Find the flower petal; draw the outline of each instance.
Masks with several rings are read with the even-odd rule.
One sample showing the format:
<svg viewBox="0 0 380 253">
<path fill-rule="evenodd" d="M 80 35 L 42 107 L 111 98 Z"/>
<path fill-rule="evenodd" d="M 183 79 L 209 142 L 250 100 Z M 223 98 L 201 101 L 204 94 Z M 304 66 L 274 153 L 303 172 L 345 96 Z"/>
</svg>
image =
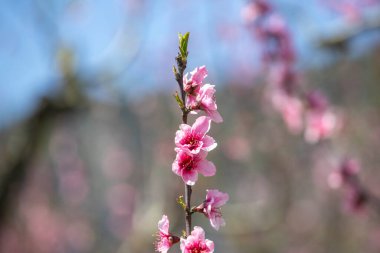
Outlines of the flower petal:
<svg viewBox="0 0 380 253">
<path fill-rule="evenodd" d="M 193 81 L 198 84 L 201 84 L 204 78 L 207 77 L 208 72 L 205 66 L 204 65 L 200 67 L 195 69 L 191 72 L 192 78 Z"/>
<path fill-rule="evenodd" d="M 210 223 L 212 227 L 216 230 L 219 230 L 220 226 L 225 226 L 225 222 L 223 218 L 221 217 L 223 216 L 213 214 L 211 218 L 210 216 Z"/>
<path fill-rule="evenodd" d="M 180 124 L 179 128 L 185 133 L 187 133 L 191 131 L 191 127 L 189 125 L 185 124 Z"/>
<path fill-rule="evenodd" d="M 175 138 L 175 142 L 176 146 L 181 146 L 181 142 L 180 144 L 181 140 L 185 137 L 185 135 L 184 131 L 178 130 L 176 132 Z"/>
<path fill-rule="evenodd" d="M 182 237 L 181 236 L 180 242 L 180 246 L 181 252 L 185 252 L 186 248 L 186 244 L 187 240 Z"/>
<path fill-rule="evenodd" d="M 169 221 L 166 215 L 163 215 L 161 219 L 158 223 L 158 228 L 160 231 L 161 232 L 165 234 L 169 234 Z"/>
<path fill-rule="evenodd" d="M 210 240 L 206 239 L 205 242 L 205 243 L 208 248 L 209 252 L 213 252 L 214 250 L 214 242 Z"/>
<path fill-rule="evenodd" d="M 215 92 L 216 92 L 215 87 L 215 85 L 212 85 L 208 83 L 206 84 L 204 84 L 201 89 L 200 94 L 202 97 L 205 96 L 213 97 Z"/>
<path fill-rule="evenodd" d="M 214 164 L 211 162 L 207 160 L 203 160 L 199 161 L 196 168 L 199 173 L 200 173 L 204 176 L 214 176 L 216 172 L 216 168 Z"/>
<path fill-rule="evenodd" d="M 220 207 L 225 204 L 229 199 L 229 195 L 226 193 L 220 192 L 219 190 L 215 189 L 207 189 L 206 200 L 206 201 L 211 202 L 214 207 Z"/>
<path fill-rule="evenodd" d="M 194 226 L 194 228 L 192 232 L 191 231 L 191 236 L 192 236 L 198 240 L 203 240 L 201 241 L 205 240 L 205 233 L 202 227 L 196 226 Z"/>
<path fill-rule="evenodd" d="M 194 155 L 194 159 L 196 159 L 198 161 L 204 160 L 207 156 L 208 154 L 208 152 L 204 150 L 200 150 L 200 151 L 195 157 Z"/>
<path fill-rule="evenodd" d="M 176 174 L 180 176 L 181 175 L 180 170 L 179 164 L 178 163 L 178 159 L 176 159 L 172 164 L 172 171 Z"/>
<path fill-rule="evenodd" d="M 217 144 L 213 138 L 207 135 L 205 135 L 203 139 L 203 149 L 207 151 L 210 151 L 217 147 Z"/>
<path fill-rule="evenodd" d="M 211 124 L 211 119 L 205 116 L 200 116 L 202 117 L 197 118 L 192 127 L 192 133 L 195 134 L 203 136 L 209 131 Z"/>
<path fill-rule="evenodd" d="M 223 119 L 218 111 L 214 110 L 215 111 L 209 110 L 204 111 L 206 112 L 206 113 L 215 123 L 219 123 L 223 122 Z"/>
<path fill-rule="evenodd" d="M 184 182 L 188 185 L 194 185 L 198 178 L 198 172 L 195 170 L 183 170 L 182 173 L 182 178 Z"/>
<path fill-rule="evenodd" d="M 161 253 L 168 253 L 166 252 L 170 249 L 171 245 L 169 241 L 165 238 L 164 240 L 164 237 L 161 241 L 157 242 L 156 247 L 156 251 L 157 251 Z"/>
</svg>

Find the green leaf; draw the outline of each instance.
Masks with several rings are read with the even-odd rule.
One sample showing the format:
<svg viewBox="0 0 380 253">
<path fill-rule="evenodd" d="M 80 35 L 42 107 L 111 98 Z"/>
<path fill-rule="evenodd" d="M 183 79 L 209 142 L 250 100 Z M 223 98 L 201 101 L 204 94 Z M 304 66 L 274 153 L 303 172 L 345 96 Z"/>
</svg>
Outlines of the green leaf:
<svg viewBox="0 0 380 253">
<path fill-rule="evenodd" d="M 179 96 L 177 91 L 174 95 L 173 95 L 177 102 L 181 110 L 185 109 L 184 108 L 184 104 L 180 97 Z M 178 197 L 181 198 L 181 197 L 183 198 L 182 196 Z"/>
<path fill-rule="evenodd" d="M 188 31 L 183 37 L 183 42 L 182 46 L 183 45 L 182 47 L 187 54 L 187 52 L 188 42 L 190 33 Z"/>
<path fill-rule="evenodd" d="M 173 66 L 173 72 L 175 76 L 179 73 L 178 72 L 175 66 Z"/>
<path fill-rule="evenodd" d="M 177 203 L 180 204 L 183 209 L 186 210 L 186 204 L 184 200 L 184 198 L 182 195 L 177 198 Z"/>
<path fill-rule="evenodd" d="M 183 35 L 180 33 L 178 34 L 179 42 L 179 48 L 181 56 L 184 59 L 182 60 L 186 60 L 188 52 L 187 51 L 189 37 L 190 33 L 188 32 Z"/>
</svg>

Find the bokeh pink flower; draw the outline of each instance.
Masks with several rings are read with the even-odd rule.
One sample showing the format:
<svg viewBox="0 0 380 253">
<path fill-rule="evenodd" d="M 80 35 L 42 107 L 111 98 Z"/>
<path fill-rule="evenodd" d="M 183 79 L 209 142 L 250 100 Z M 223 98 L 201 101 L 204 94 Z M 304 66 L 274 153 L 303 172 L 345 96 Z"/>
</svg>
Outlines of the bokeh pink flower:
<svg viewBox="0 0 380 253">
<path fill-rule="evenodd" d="M 299 98 L 294 96 L 288 95 L 281 91 L 273 91 L 272 94 L 272 102 L 274 109 L 278 111 L 281 115 L 288 129 L 292 133 L 297 134 L 301 132 L 303 128 L 304 123 L 303 122 L 303 114 L 304 110 L 302 102 Z"/>
<path fill-rule="evenodd" d="M 328 110 L 323 112 L 308 111 L 305 118 L 305 140 L 310 143 L 315 143 L 323 139 L 331 138 L 335 133 L 338 128 L 339 124 L 338 118 L 333 112 Z"/>
<path fill-rule="evenodd" d="M 322 93 L 318 91 L 312 91 L 307 95 L 307 99 L 308 109 L 305 116 L 305 140 L 311 143 L 315 143 L 323 139 L 331 138 L 340 128 L 341 124 L 341 118 L 329 108 L 328 102 L 326 97 Z"/>
<path fill-rule="evenodd" d="M 244 21 L 248 23 L 255 22 L 267 12 L 271 9 L 270 5 L 268 4 L 266 0 L 256 0 L 258 1 L 253 1 L 249 2 L 243 9 L 242 8 L 241 15 Z"/>
<path fill-rule="evenodd" d="M 329 175 L 329 183 L 330 187 L 335 188 L 343 188 L 345 196 L 344 206 L 346 210 L 357 213 L 364 211 L 369 199 L 368 193 L 359 182 L 358 174 L 360 170 L 360 164 L 356 159 L 352 158 L 345 158 L 341 163 L 337 169 Z"/>
</svg>

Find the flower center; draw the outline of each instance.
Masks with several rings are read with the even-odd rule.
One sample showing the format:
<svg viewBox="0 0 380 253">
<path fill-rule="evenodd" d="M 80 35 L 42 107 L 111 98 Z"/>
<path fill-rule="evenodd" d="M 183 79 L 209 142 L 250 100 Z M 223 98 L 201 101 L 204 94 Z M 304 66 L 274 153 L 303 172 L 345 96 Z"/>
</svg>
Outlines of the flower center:
<svg viewBox="0 0 380 253">
<path fill-rule="evenodd" d="M 182 162 L 180 165 L 183 170 L 189 171 L 193 169 L 194 167 L 194 162 L 193 157 L 186 155 L 186 157 Z"/>
<path fill-rule="evenodd" d="M 184 168 L 185 168 L 185 170 L 189 171 L 193 169 L 193 162 L 191 159 L 190 162 L 189 160 L 187 164 L 186 162 L 186 164 Z"/>
<path fill-rule="evenodd" d="M 189 150 L 193 150 L 197 148 L 199 146 L 199 142 L 200 142 L 198 138 L 197 137 L 197 136 L 192 135 L 188 137 L 186 141 L 186 143 L 189 147 Z"/>
<path fill-rule="evenodd" d="M 201 243 L 197 245 L 194 245 L 191 249 L 190 248 L 188 252 L 191 253 L 207 253 L 207 249 L 208 250 L 206 246 L 207 245 L 205 245 Z"/>
</svg>

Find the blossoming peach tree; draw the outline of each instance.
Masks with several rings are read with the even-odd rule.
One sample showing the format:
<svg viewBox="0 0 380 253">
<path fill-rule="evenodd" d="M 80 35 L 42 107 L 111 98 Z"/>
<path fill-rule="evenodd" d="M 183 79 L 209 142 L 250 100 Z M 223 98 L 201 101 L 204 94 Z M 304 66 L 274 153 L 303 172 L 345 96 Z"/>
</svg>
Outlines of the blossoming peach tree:
<svg viewBox="0 0 380 253">
<path fill-rule="evenodd" d="M 178 200 L 185 212 L 185 230 L 182 237 L 176 236 L 169 231 L 169 218 L 164 214 L 158 224 L 158 229 L 157 240 L 155 244 L 156 251 L 165 253 L 175 244 L 180 242 L 180 246 L 181 252 L 186 253 L 202 252 L 207 253 L 214 252 L 214 242 L 205 238 L 205 233 L 202 227 L 196 225 L 191 232 L 192 215 L 196 213 L 201 213 L 210 220 L 210 224 L 214 229 L 218 230 L 220 226 L 224 226 L 225 222 L 222 216 L 220 208 L 228 201 L 229 197 L 227 193 L 223 193 L 216 189 L 208 189 L 204 200 L 198 205 L 192 207 L 191 202 L 192 187 L 197 183 L 198 173 L 206 177 L 214 176 L 216 172 L 216 168 L 214 164 L 206 159 L 208 153 L 217 147 L 217 143 L 211 136 L 207 135 L 210 129 L 212 121 L 219 123 L 223 121 L 222 117 L 217 110 L 217 106 L 215 96 L 215 86 L 210 84 L 203 83 L 208 73 L 205 66 L 195 68 L 189 75 L 184 73 L 187 63 L 188 52 L 187 48 L 189 37 L 189 32 L 183 35 L 179 33 L 179 52 L 176 58 L 177 67 L 173 67 L 174 76 L 179 86 L 180 92 L 175 94 L 175 98 L 182 112 L 182 124 L 180 124 L 175 136 L 175 147 L 176 157 L 172 165 L 172 171 L 182 179 L 185 185 L 185 190 L 184 199 L 181 195 Z M 200 111 L 204 111 L 205 116 L 199 116 L 191 126 L 187 123 L 189 114 L 196 114 Z"/>
<path fill-rule="evenodd" d="M 324 93 L 320 90 L 315 89 L 311 90 L 305 90 L 305 87 L 300 86 L 299 74 L 295 68 L 296 58 L 296 53 L 288 26 L 285 20 L 275 9 L 272 5 L 269 0 L 251 0 L 243 9 L 242 14 L 247 26 L 252 32 L 259 43 L 261 48 L 262 62 L 267 72 L 268 94 L 269 101 L 275 110 L 280 113 L 286 126 L 290 132 L 297 134 L 304 133 L 304 137 L 307 142 L 314 144 L 325 139 L 329 139 L 339 132 L 342 124 L 341 114 L 340 116 L 330 104 Z"/>
<path fill-rule="evenodd" d="M 311 144 L 315 144 L 326 139 L 331 139 L 340 131 L 343 126 L 343 118 L 332 106 L 324 93 L 320 90 L 305 90 L 305 88 L 300 86 L 298 74 L 295 67 L 296 54 L 287 23 L 283 17 L 277 12 L 269 0 L 250 0 L 246 6 L 242 9 L 242 15 L 248 27 L 258 41 L 261 46 L 262 62 L 268 72 L 267 77 L 268 91 L 269 99 L 274 109 L 280 113 L 286 126 L 290 132 L 297 134 L 303 132 L 305 140 Z M 345 206 L 347 210 L 358 212 L 364 211 L 367 206 L 371 205 L 375 210 L 380 211 L 380 199 L 374 194 L 360 181 L 359 176 L 360 165 L 356 159 L 347 156 L 343 158 L 340 165 L 329 175 L 328 182 L 332 188 L 338 188 L 342 187 L 346 193 L 346 197 Z"/>
</svg>

